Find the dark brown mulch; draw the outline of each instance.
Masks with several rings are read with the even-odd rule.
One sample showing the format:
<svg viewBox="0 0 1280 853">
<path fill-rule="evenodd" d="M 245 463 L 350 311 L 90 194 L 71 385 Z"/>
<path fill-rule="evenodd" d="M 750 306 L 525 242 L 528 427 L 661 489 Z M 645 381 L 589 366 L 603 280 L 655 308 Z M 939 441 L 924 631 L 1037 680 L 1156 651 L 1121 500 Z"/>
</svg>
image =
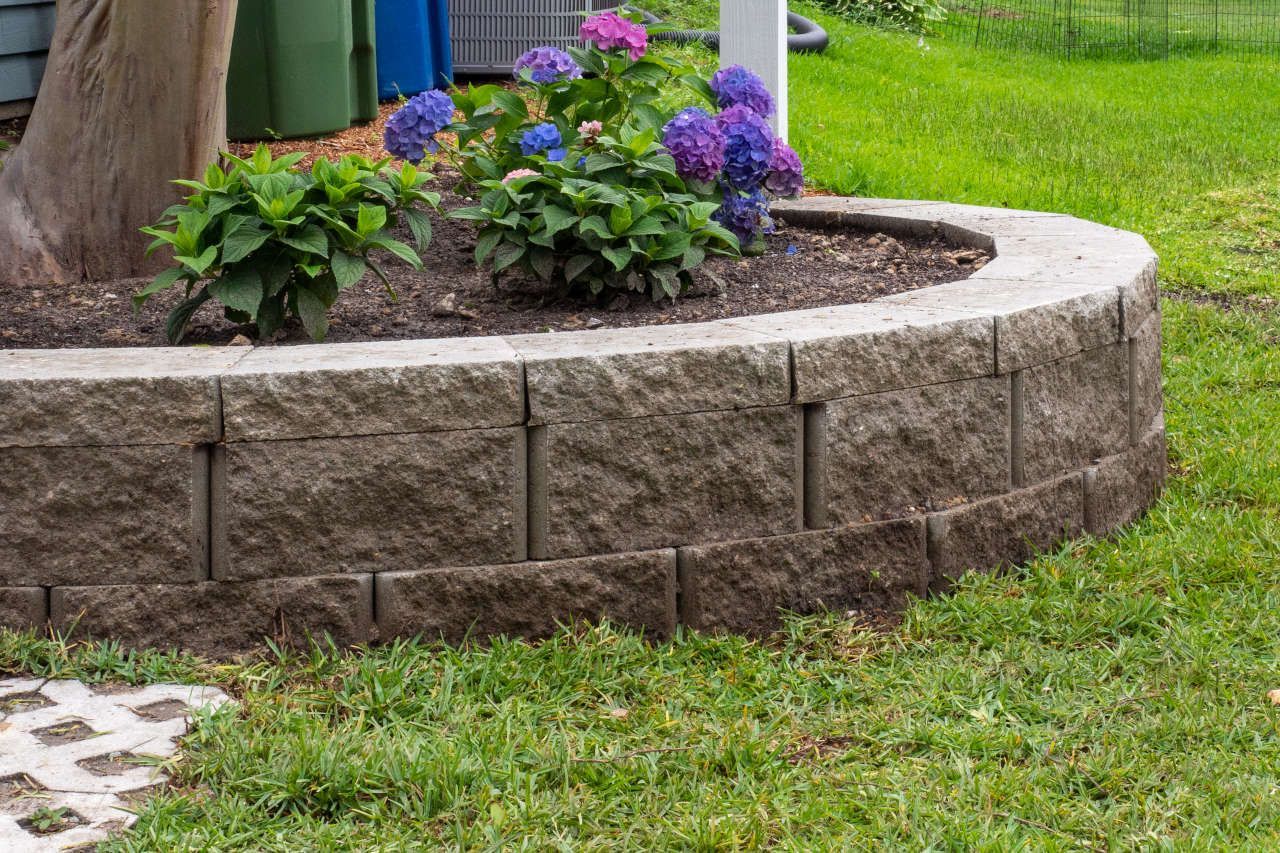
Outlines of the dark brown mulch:
<svg viewBox="0 0 1280 853">
<path fill-rule="evenodd" d="M 768 240 L 765 256 L 745 259 L 713 258 L 696 271 L 694 288 L 675 302 L 656 302 L 637 294 L 588 301 L 549 293 L 537 282 L 504 279 L 496 284 L 473 264 L 474 232 L 469 223 L 436 217 L 434 241 L 426 254 L 424 273 L 391 262 L 385 264 L 399 298 L 394 303 L 373 275 L 342 294 L 333 310 L 329 342 L 471 336 L 692 322 L 863 301 L 966 277 L 987 259 L 979 252 L 949 246 L 940 240 L 910 240 L 849 231 L 823 232 L 783 224 Z M 0 348 L 164 346 L 164 317 L 180 297 L 179 289 L 153 298 L 136 317 L 129 298 L 143 282 L 133 280 L 0 291 Z M 241 334 L 252 337 L 254 328 L 231 324 L 211 302 L 197 313 L 185 343 L 227 344 Z M 288 344 L 310 342 L 295 321 L 277 334 L 276 342 Z M 446 195 L 446 207 L 465 203 L 459 197 Z"/>
</svg>

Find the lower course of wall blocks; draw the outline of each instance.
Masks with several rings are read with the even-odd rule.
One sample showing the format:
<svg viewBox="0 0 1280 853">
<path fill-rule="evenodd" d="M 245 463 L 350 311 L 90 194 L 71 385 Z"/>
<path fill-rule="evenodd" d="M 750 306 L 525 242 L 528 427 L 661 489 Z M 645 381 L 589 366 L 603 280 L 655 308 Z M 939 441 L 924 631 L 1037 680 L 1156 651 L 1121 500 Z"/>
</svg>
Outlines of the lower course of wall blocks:
<svg viewBox="0 0 1280 853">
<path fill-rule="evenodd" d="M 1055 215 L 935 204 L 808 199 L 785 214 L 794 220 L 946 235 L 994 247 L 998 257 L 971 278 L 883 300 L 684 326 L 477 339 L 275 348 L 0 352 L 0 627 L 54 629 L 138 646 L 181 647 L 214 657 L 252 650 L 267 636 L 292 640 L 326 633 L 343 645 L 418 635 L 452 641 L 498 634 L 541 637 L 567 621 L 606 618 L 661 640 L 687 628 L 761 635 L 777 627 L 784 611 L 891 611 L 948 586 L 962 573 L 1015 566 L 1073 536 L 1104 535 L 1133 521 L 1156 499 L 1166 475 L 1155 257 L 1140 237 Z"/>
</svg>

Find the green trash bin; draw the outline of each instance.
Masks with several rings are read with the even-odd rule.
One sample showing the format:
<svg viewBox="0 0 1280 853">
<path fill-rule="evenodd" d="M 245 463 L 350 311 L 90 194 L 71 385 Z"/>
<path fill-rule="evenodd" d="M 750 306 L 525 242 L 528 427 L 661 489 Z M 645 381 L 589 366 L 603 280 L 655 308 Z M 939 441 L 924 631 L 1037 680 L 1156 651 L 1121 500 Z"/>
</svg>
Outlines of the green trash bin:
<svg viewBox="0 0 1280 853">
<path fill-rule="evenodd" d="M 344 129 L 356 121 L 373 120 L 378 114 L 374 0 L 240 0 L 227 82 L 227 135 L 234 140 L 312 136 Z"/>
</svg>

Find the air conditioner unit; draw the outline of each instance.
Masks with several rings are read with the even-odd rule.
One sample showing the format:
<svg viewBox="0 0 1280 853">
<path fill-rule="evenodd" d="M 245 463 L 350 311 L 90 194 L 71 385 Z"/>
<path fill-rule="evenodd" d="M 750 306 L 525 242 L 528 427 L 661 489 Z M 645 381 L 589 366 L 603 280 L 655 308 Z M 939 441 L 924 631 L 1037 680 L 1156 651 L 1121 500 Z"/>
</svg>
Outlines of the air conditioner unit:
<svg viewBox="0 0 1280 853">
<path fill-rule="evenodd" d="M 550 45 L 562 48 L 579 45 L 578 32 L 585 13 L 618 7 L 618 0 L 448 0 L 454 73 L 460 75 L 509 75 L 515 61 L 522 53 L 536 46 Z"/>
</svg>

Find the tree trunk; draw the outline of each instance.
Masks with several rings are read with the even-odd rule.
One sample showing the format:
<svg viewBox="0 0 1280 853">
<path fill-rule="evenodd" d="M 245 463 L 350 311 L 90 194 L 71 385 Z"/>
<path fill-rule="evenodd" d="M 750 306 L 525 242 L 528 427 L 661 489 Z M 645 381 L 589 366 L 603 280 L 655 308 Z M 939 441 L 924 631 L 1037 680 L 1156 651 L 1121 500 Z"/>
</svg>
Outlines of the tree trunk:
<svg viewBox="0 0 1280 853">
<path fill-rule="evenodd" d="M 0 172 L 0 286 L 18 286 L 120 278 L 143 274 L 151 267 L 142 255 L 148 240 L 138 233 L 181 195 L 169 180 L 198 177 L 225 143 L 225 82 L 238 0 L 58 0 L 56 26 L 43 83 L 24 137 Z"/>
</svg>

